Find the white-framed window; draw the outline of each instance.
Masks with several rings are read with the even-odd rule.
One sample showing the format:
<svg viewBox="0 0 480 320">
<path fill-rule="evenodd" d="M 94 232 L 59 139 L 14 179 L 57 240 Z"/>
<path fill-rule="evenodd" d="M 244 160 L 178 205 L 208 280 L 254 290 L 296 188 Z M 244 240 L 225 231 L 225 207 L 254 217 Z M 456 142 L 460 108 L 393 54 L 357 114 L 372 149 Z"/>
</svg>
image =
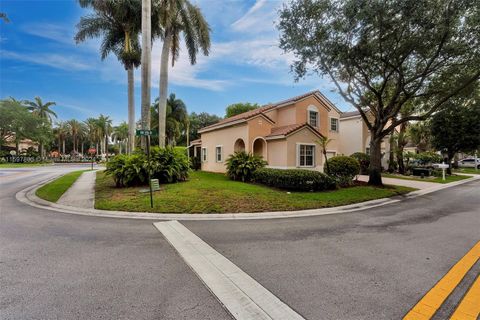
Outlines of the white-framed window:
<svg viewBox="0 0 480 320">
<path fill-rule="evenodd" d="M 203 147 L 201 150 L 201 156 L 202 162 L 207 162 L 207 148 Z"/>
<path fill-rule="evenodd" d="M 315 145 L 311 144 L 298 144 L 297 147 L 297 161 L 298 167 L 315 167 Z"/>
<path fill-rule="evenodd" d="M 216 162 L 223 162 L 223 146 L 216 146 L 215 152 Z"/>
<path fill-rule="evenodd" d="M 338 118 L 330 118 L 330 130 L 333 131 L 338 132 L 339 130 L 339 122 Z"/>
<path fill-rule="evenodd" d="M 318 127 L 318 113 L 319 112 L 310 110 L 309 112 L 308 123 L 312 126 L 316 128 Z"/>
<path fill-rule="evenodd" d="M 311 105 L 307 107 L 307 123 L 316 128 L 319 128 L 319 112 L 317 107 L 313 105 Z"/>
</svg>

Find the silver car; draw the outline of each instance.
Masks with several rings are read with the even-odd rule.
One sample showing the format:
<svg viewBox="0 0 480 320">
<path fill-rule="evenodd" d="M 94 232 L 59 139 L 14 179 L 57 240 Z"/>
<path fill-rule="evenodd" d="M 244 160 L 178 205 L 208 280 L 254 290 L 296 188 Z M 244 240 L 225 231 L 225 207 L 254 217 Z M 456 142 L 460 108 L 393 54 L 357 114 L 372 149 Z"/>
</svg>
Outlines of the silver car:
<svg viewBox="0 0 480 320">
<path fill-rule="evenodd" d="M 477 161 L 475 165 L 475 159 L 473 158 L 467 158 L 458 161 L 458 167 L 465 168 L 473 168 L 478 167 L 476 168 L 480 169 L 480 158 L 477 158 Z"/>
</svg>

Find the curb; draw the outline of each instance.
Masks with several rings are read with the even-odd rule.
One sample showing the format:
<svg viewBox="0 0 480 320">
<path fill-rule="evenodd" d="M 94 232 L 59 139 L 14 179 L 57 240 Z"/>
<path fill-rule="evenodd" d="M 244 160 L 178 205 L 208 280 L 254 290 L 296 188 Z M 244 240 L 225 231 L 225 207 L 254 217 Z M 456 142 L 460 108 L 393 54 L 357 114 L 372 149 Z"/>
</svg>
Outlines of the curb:
<svg viewBox="0 0 480 320">
<path fill-rule="evenodd" d="M 51 202 L 41 199 L 35 195 L 37 189 L 49 182 L 59 177 L 52 178 L 29 187 L 16 193 L 16 199 L 23 203 L 37 208 L 64 213 L 96 217 L 131 219 L 154 220 L 170 220 L 193 221 L 224 220 L 255 220 L 289 218 L 306 217 L 345 213 L 359 211 L 369 209 L 399 202 L 406 199 L 411 199 L 441 190 L 477 180 L 480 180 L 480 176 L 472 176 L 472 178 L 444 184 L 421 190 L 414 191 L 402 196 L 398 196 L 373 200 L 337 207 L 313 209 L 294 211 L 257 212 L 258 213 L 234 213 L 188 214 L 166 213 L 113 211 L 96 209 L 88 209 L 63 205 Z"/>
</svg>

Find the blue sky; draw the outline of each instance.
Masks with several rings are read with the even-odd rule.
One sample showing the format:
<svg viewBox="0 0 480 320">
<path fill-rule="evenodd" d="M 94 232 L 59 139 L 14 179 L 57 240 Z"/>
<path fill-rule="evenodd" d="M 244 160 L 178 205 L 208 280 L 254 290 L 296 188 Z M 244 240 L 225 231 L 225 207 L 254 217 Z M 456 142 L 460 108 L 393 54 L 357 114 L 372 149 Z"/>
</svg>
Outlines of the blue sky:
<svg viewBox="0 0 480 320">
<path fill-rule="evenodd" d="M 73 40 L 75 26 L 81 16 L 88 13 L 73 0 L 42 1 L 2 0 L 0 4 L 0 12 L 6 12 L 12 22 L 7 24 L 0 21 L 0 98 L 12 96 L 18 99 L 31 99 L 35 96 L 41 96 L 44 101 L 54 101 L 58 103 L 54 109 L 62 120 L 73 118 L 83 119 L 103 113 L 111 116 L 116 123 L 127 119 L 127 99 L 126 72 L 113 55 L 102 62 L 98 53 L 99 39 L 76 45 Z M 223 116 L 226 105 L 237 102 L 255 102 L 261 104 L 277 101 L 318 88 L 342 110 L 351 109 L 334 90 L 334 86 L 328 80 L 313 76 L 295 83 L 289 69 L 293 56 L 283 53 L 278 47 L 278 32 L 274 26 L 281 1 L 258 1 L 192 0 L 200 6 L 212 28 L 212 43 L 211 54 L 207 57 L 200 56 L 195 66 L 189 64 L 185 50 L 181 52 L 180 59 L 170 71 L 169 92 L 173 92 L 186 103 L 189 111 L 200 112 L 204 111 Z M 156 41 L 153 47 L 152 58 L 152 101 L 158 94 L 159 61 L 161 41 Z M 138 119 L 140 112 L 140 68 L 136 72 L 136 114 Z"/>
</svg>

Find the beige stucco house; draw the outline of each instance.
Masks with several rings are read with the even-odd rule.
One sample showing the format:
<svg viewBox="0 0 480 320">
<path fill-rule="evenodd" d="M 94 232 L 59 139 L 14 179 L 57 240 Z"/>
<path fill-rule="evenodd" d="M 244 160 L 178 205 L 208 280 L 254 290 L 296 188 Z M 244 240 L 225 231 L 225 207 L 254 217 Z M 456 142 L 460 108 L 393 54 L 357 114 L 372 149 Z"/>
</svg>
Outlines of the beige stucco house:
<svg viewBox="0 0 480 320">
<path fill-rule="evenodd" d="M 200 130 L 201 139 L 193 141 L 190 146 L 194 148 L 194 155 L 200 156 L 202 170 L 216 172 L 226 172 L 225 160 L 236 151 L 246 151 L 262 156 L 270 168 L 302 168 L 323 171 L 324 160 L 321 149 L 316 142 L 322 135 L 332 139 L 328 146 L 327 155 L 330 157 L 340 153 L 340 123 L 341 111 L 335 106 L 322 94 L 318 91 L 314 91 L 276 103 L 266 105 L 257 109 L 228 118 Z"/>
<path fill-rule="evenodd" d="M 340 137 L 341 153 L 346 155 L 350 155 L 356 152 L 361 152 L 369 154 L 371 136 L 370 138 L 370 133 L 359 112 L 357 110 L 352 112 L 343 112 L 340 117 L 340 126 L 342 130 Z M 381 147 L 382 159 L 382 165 L 385 169 L 388 168 L 388 161 L 390 149 L 390 145 L 389 140 L 390 136 L 386 136 L 382 141 Z"/>
</svg>

